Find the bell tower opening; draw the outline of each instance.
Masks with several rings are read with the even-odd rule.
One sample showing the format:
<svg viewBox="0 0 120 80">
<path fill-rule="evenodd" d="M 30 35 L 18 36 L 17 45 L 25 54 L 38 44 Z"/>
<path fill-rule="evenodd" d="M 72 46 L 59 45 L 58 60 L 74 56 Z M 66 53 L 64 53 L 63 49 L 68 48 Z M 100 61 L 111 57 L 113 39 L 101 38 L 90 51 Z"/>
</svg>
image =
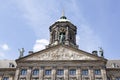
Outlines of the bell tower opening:
<svg viewBox="0 0 120 80">
<path fill-rule="evenodd" d="M 60 32 L 59 37 L 59 43 L 60 43 L 64 44 L 65 42 L 65 32 Z"/>
</svg>

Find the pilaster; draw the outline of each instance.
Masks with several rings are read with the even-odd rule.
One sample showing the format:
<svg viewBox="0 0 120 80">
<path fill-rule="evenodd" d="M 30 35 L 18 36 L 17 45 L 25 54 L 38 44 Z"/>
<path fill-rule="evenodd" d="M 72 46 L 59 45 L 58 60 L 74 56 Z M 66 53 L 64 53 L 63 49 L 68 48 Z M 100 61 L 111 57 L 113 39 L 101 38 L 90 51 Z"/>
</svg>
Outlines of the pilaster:
<svg viewBox="0 0 120 80">
<path fill-rule="evenodd" d="M 91 65 L 89 68 L 89 74 L 90 80 L 95 80 L 93 67 Z"/>
<path fill-rule="evenodd" d="M 77 80 L 81 80 L 81 71 L 80 67 L 77 67 Z"/>
<path fill-rule="evenodd" d="M 32 69 L 30 66 L 27 70 L 27 75 L 26 79 L 29 80 L 31 79 L 31 75 Z"/>
<path fill-rule="evenodd" d="M 19 76 L 20 70 L 21 69 L 17 68 L 15 74 L 14 80 L 18 80 Z"/>
<path fill-rule="evenodd" d="M 101 70 L 101 73 L 103 74 L 101 74 L 103 78 L 103 80 L 107 80 L 106 71 L 104 66 Z M 114 80 L 113 78 L 112 80 Z"/>
<path fill-rule="evenodd" d="M 64 80 L 70 80 L 68 79 L 69 77 L 68 74 L 69 76 L 68 67 L 64 67 Z"/>
<path fill-rule="evenodd" d="M 56 67 L 53 67 L 52 70 L 52 80 L 56 80 Z"/>
<path fill-rule="evenodd" d="M 43 80 L 44 76 L 44 67 L 40 67 L 39 76 L 39 80 Z"/>
</svg>

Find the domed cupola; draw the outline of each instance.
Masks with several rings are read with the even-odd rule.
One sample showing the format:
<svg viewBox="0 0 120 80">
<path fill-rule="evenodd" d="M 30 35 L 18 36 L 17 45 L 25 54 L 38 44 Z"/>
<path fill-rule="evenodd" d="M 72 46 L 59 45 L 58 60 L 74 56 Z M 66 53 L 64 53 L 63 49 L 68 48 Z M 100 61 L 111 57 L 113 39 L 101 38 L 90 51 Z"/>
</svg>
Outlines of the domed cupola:
<svg viewBox="0 0 120 80">
<path fill-rule="evenodd" d="M 78 46 L 76 44 L 76 39 L 77 27 L 70 22 L 67 18 L 66 16 L 62 15 L 59 20 L 58 20 L 53 24 L 51 25 L 49 29 L 50 31 L 50 43 L 48 47 L 49 47 L 61 44 L 70 46 L 78 48 Z"/>
</svg>

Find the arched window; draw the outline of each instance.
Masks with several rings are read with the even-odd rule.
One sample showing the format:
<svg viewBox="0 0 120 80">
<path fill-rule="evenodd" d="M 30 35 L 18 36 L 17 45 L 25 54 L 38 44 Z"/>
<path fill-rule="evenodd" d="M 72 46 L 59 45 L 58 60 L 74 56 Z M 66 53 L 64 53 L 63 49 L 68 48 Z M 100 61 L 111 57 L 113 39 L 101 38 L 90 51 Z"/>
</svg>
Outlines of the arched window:
<svg viewBox="0 0 120 80">
<path fill-rule="evenodd" d="M 59 37 L 59 41 L 60 43 L 64 43 L 65 41 L 65 32 L 60 32 Z"/>
</svg>

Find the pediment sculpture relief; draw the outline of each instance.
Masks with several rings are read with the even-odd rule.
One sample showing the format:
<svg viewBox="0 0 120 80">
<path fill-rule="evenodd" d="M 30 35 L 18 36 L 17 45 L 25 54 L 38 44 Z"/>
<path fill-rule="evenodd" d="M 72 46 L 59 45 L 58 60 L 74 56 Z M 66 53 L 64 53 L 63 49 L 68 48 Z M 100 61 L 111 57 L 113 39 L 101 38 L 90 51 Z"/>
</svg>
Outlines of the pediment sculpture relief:
<svg viewBox="0 0 120 80">
<path fill-rule="evenodd" d="M 59 48 L 59 49 L 52 50 L 44 53 L 39 54 L 35 56 L 30 56 L 32 57 L 27 58 L 27 60 L 95 60 L 95 59 L 89 56 L 85 55 L 81 53 L 78 53 L 74 51 L 67 49 L 63 48 Z"/>
</svg>

